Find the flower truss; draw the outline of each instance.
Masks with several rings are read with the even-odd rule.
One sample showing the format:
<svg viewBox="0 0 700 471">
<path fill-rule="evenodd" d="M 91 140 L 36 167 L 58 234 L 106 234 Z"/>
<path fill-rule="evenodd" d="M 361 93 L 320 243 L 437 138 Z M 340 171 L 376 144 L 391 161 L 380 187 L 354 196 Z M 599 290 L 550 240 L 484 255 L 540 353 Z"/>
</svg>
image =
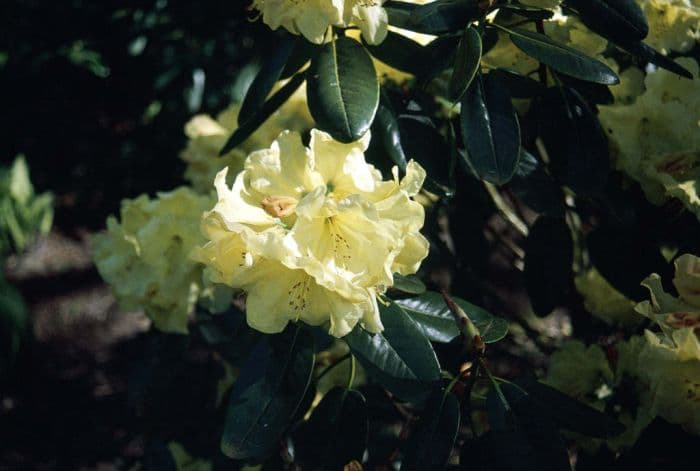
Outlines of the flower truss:
<svg viewBox="0 0 700 471">
<path fill-rule="evenodd" d="M 288 131 L 282 132 L 270 148 L 254 152 L 248 156 L 243 171 L 237 175 L 231 189 L 225 182 L 227 170 L 223 170 L 216 176 L 217 204 L 203 219 L 202 227 L 208 241 L 194 256 L 206 265 L 209 279 L 247 292 L 247 320 L 252 327 L 267 333 L 280 332 L 291 321 L 302 320 L 312 325 L 328 325 L 329 332 L 336 337 L 345 336 L 359 322 L 371 332 L 382 331 L 377 304 L 377 295 L 393 284 L 393 273 L 414 274 L 428 253 L 428 242 L 419 232 L 424 220 L 424 207 L 411 199 L 421 188 L 426 173 L 416 162 L 409 162 L 404 179 L 399 179 L 398 169 L 394 167 L 392 180 L 383 181 L 380 172 L 366 162 L 364 156 L 370 136 L 349 144 L 339 143 L 323 132 L 312 129 L 309 148 L 303 145 L 299 134 Z"/>
</svg>

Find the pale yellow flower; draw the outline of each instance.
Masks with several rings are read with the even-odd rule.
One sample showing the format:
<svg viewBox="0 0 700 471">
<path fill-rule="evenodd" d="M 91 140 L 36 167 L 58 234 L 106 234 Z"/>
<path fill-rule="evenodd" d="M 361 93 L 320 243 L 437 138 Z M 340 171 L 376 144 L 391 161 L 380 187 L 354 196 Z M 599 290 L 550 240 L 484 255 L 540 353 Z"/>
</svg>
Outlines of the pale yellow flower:
<svg viewBox="0 0 700 471">
<path fill-rule="evenodd" d="M 660 69 L 646 75 L 645 90 L 633 103 L 625 105 L 600 106 L 600 121 L 610 138 L 614 151 L 616 167 L 640 183 L 647 197 L 652 203 L 661 204 L 669 198 L 678 198 L 690 210 L 700 217 L 700 200 L 696 186 L 700 164 L 700 82 L 696 80 L 685 80 L 670 72 Z M 697 62 L 689 58 L 680 58 L 676 61 L 697 76 L 699 71 Z"/>
<path fill-rule="evenodd" d="M 93 258 L 100 274 L 110 285 L 121 307 L 128 310 L 142 308 L 158 329 L 168 332 L 187 333 L 188 316 L 202 291 L 202 267 L 189 259 L 191 251 L 204 241 L 198 227 L 202 214 L 211 204 L 211 198 L 199 195 L 184 186 L 173 191 L 158 194 L 158 198 L 152 200 L 143 195 L 135 199 L 122 201 L 121 222 L 112 216 L 107 219 L 107 232 L 95 236 L 93 240 Z"/>
<path fill-rule="evenodd" d="M 380 172 L 365 162 L 364 155 L 370 136 L 350 144 L 339 143 L 322 131 L 312 130 L 309 148 L 304 147 L 298 134 L 285 130 L 270 148 L 251 153 L 230 189 L 225 181 L 226 169 L 216 176 L 218 203 L 205 218 L 203 228 L 209 241 L 195 256 L 208 266 L 212 279 L 246 291 L 248 321 L 253 327 L 266 332 L 281 331 L 288 321 L 301 319 L 313 325 L 328 323 L 331 335 L 345 336 L 360 320 L 367 329 L 375 332 L 381 330 L 375 296 L 393 284 L 393 273 L 414 274 L 428 251 L 427 241 L 419 232 L 425 218 L 422 206 L 411 199 L 419 190 L 425 177 L 423 169 L 412 161 L 408 166 L 406 176 L 400 181 L 396 169 L 393 180 L 383 181 Z"/>
<path fill-rule="evenodd" d="M 355 26 L 359 27 L 365 40 L 370 44 L 380 44 L 386 36 L 388 19 L 386 11 L 382 6 L 385 0 L 253 0 L 251 7 L 259 12 L 264 23 L 274 30 L 281 27 L 294 34 L 300 34 L 313 43 L 322 44 L 326 38 L 330 26 L 342 27 Z"/>
<path fill-rule="evenodd" d="M 219 156 L 219 153 L 231 135 L 238 127 L 239 104 L 233 104 L 214 119 L 204 114 L 193 117 L 185 126 L 185 132 L 189 141 L 179 157 L 187 163 L 184 176 L 198 192 L 210 192 L 215 175 L 225 167 L 229 168 L 228 176 L 232 179 L 242 169 L 246 156 L 253 151 L 268 147 L 282 130 L 288 129 L 300 132 L 310 129 L 314 122 L 307 108 L 305 86 L 302 86 L 247 139 L 224 156 Z"/>
<path fill-rule="evenodd" d="M 639 374 L 648 386 L 647 401 L 651 417 L 657 415 L 674 424 L 678 424 L 691 433 L 700 434 L 700 342 L 697 335 L 692 328 L 682 328 L 672 332 L 671 337 L 664 339 L 649 331 L 645 331 L 646 344 L 639 357 Z"/>
</svg>

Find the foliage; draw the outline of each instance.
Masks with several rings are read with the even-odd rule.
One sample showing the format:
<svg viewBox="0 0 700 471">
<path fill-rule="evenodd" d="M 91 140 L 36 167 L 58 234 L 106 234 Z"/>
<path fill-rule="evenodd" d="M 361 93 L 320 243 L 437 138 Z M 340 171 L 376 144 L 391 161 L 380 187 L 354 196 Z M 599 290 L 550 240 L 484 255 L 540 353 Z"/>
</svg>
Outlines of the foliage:
<svg viewBox="0 0 700 471">
<path fill-rule="evenodd" d="M 168 66 L 151 87 L 143 123 L 153 123 L 176 108 L 158 94 L 194 70 L 188 111 L 197 113 L 206 94 L 218 116 L 198 115 L 186 124 L 187 144 L 169 134 L 166 149 L 180 148 L 189 187 L 123 201 L 121 213 L 94 242 L 95 263 L 125 309 L 142 308 L 164 335 L 151 356 L 165 363 L 152 380 L 155 398 L 166 388 L 171 349 L 201 348 L 220 359 L 227 374 L 210 393 L 218 419 L 210 445 L 221 449 L 195 457 L 178 443 L 160 447 L 176 467 L 217 465 L 317 469 L 401 467 L 407 469 L 479 468 L 498 469 L 570 469 L 567 444 L 619 464 L 659 417 L 695 435 L 699 433 L 697 257 L 700 234 L 697 187 L 698 134 L 698 5 L 696 0 L 552 1 L 461 0 L 407 1 L 255 0 L 248 6 L 261 58 L 229 77 L 222 72 L 239 53 L 230 32 L 242 27 L 243 10 L 206 13 L 217 21 L 188 40 L 185 28 L 165 1 L 148 10 L 118 9 L 112 19 L 136 35 L 128 53 L 151 65 L 164 61 Z M 503 342 L 541 319 L 510 317 L 486 281 L 496 248 L 508 250 L 534 314 L 543 318 L 567 308 L 578 338 L 555 351 L 543 383 L 534 378 L 540 371 L 498 377 L 495 353 L 508 351 Z M 70 63 L 100 78 L 110 74 L 107 55 L 74 41 L 58 48 Z M 197 84 L 210 75 L 238 92 L 205 94 Z M 150 48 L 150 33 L 174 28 L 171 48 Z M 191 60 L 186 67 L 168 58 L 180 53 Z M 194 63 L 200 54 L 207 57 L 207 73 Z M 509 229 L 495 232 L 489 222 L 496 219 Z"/>
</svg>

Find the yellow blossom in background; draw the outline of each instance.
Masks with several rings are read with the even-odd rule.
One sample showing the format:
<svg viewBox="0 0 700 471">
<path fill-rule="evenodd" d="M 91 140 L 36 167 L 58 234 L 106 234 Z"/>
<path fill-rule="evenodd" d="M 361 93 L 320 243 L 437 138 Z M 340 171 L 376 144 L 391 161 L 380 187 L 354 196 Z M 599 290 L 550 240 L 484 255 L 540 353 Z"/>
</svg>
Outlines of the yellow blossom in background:
<svg viewBox="0 0 700 471">
<path fill-rule="evenodd" d="M 647 342 L 639 357 L 639 374 L 648 385 L 647 398 L 650 416 L 659 416 L 671 423 L 678 424 L 691 433 L 700 434 L 700 342 L 694 328 L 681 328 L 672 332 L 670 338 L 664 338 L 646 330 L 645 337 Z"/>
<path fill-rule="evenodd" d="M 666 334 L 670 335 L 675 329 L 686 328 L 700 328 L 700 307 L 697 303 L 697 294 L 700 289 L 700 283 L 698 283 L 697 275 L 694 270 L 698 262 L 698 257 L 687 254 L 676 260 L 676 276 L 673 281 L 682 296 L 677 298 L 665 292 L 659 275 L 653 274 L 646 278 L 642 283 L 650 292 L 651 300 L 639 303 L 636 308 L 637 312 L 651 319 L 659 325 Z"/>
<path fill-rule="evenodd" d="M 582 295 L 586 310 L 598 318 L 611 325 L 634 326 L 639 324 L 643 320 L 634 310 L 635 302 L 626 297 L 612 286 L 595 268 L 592 268 L 576 276 L 574 280 L 577 291 Z"/>
<path fill-rule="evenodd" d="M 188 188 L 182 187 L 170 192 L 159 193 L 157 199 L 149 199 L 145 194 L 133 200 L 122 200 L 120 222 L 113 216 L 108 217 L 106 233 L 96 235 L 93 239 L 93 258 L 100 274 L 110 285 L 122 308 L 128 310 L 142 308 L 158 329 L 168 332 L 187 333 L 188 317 L 202 291 L 202 268 L 188 258 L 191 251 L 204 240 L 199 228 L 202 213 L 211 206 L 211 197 L 200 195 Z"/>
<path fill-rule="evenodd" d="M 614 376 L 604 352 L 598 345 L 585 346 L 582 342 L 572 340 L 563 344 L 560 350 L 552 354 L 548 374 L 545 379 L 546 383 L 558 389 L 579 400 L 589 403 L 593 402 L 594 392 L 603 385 L 612 383 Z"/>
<path fill-rule="evenodd" d="M 672 197 L 680 199 L 695 215 L 700 215 L 700 201 L 696 187 L 700 154 L 700 81 L 683 79 L 670 72 L 660 69 L 646 75 L 645 90 L 632 104 L 600 106 L 600 121 L 610 138 L 615 157 L 615 166 L 640 183 L 647 197 L 652 203 L 659 204 Z M 689 58 L 678 58 L 677 62 L 688 69 L 697 78 L 699 70 L 697 61 Z"/>
<path fill-rule="evenodd" d="M 386 11 L 382 6 L 385 0 L 253 0 L 251 8 L 258 11 L 264 23 L 274 30 L 281 27 L 294 34 L 300 34 L 310 41 L 317 44 L 323 43 L 331 26 L 343 27 L 356 26 L 360 28 L 363 38 L 370 44 L 380 44 L 386 36 L 388 19 Z"/>
<path fill-rule="evenodd" d="M 687 0 L 637 0 L 641 7 L 649 24 L 649 34 L 644 42 L 666 54 L 672 51 L 679 52 L 687 52 L 692 49 L 700 38 L 700 7 L 695 0 L 691 1 Z"/>
<path fill-rule="evenodd" d="M 252 327 L 267 333 L 279 332 L 291 321 L 302 320 L 312 325 L 328 324 L 329 332 L 336 337 L 345 336 L 359 321 L 372 333 L 382 330 L 377 307 L 377 295 L 393 284 L 393 273 L 409 274 L 415 272 L 428 252 L 428 242 L 419 232 L 424 220 L 424 207 L 411 199 L 419 191 L 425 177 L 424 169 L 410 161 L 404 179 L 399 179 L 395 168 L 393 180 L 383 181 L 380 172 L 366 162 L 364 156 L 370 137 L 348 144 L 339 143 L 323 132 L 312 129 L 309 147 L 303 145 L 299 134 L 288 131 L 282 132 L 269 148 L 254 152 L 248 156 L 243 171 L 237 175 L 231 189 L 225 182 L 226 170 L 218 174 L 215 183 L 219 201 L 203 220 L 203 230 L 209 242 L 196 252 L 195 258 L 206 264 L 210 279 L 247 292 L 247 320 Z"/>
<path fill-rule="evenodd" d="M 185 133 L 188 138 L 188 144 L 179 157 L 188 164 L 183 177 L 191 183 L 194 189 L 200 192 L 211 192 L 213 179 L 219 171 L 225 167 L 229 167 L 229 175 L 232 179 L 242 168 L 246 157 L 249 153 L 269 146 L 282 130 L 288 129 L 300 132 L 310 129 L 313 124 L 306 102 L 306 86 L 302 86 L 247 139 L 224 156 L 219 156 L 219 152 L 238 125 L 239 104 L 233 104 L 214 119 L 208 115 L 196 115 L 185 125 Z"/>
</svg>

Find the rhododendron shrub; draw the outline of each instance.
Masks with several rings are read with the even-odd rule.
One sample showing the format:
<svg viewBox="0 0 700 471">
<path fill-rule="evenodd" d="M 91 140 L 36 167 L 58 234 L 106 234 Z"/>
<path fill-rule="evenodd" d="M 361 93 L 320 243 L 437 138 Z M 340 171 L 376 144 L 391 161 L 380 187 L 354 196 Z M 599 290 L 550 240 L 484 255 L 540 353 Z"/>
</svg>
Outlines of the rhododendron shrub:
<svg viewBox="0 0 700 471">
<path fill-rule="evenodd" d="M 219 359 L 228 373 L 215 394 L 221 410 L 220 450 L 239 464 L 298 469 L 442 469 L 453 466 L 493 469 L 571 469 L 569 454 L 594 455 L 614 468 L 662 421 L 683 434 L 700 434 L 700 290 L 698 166 L 700 113 L 698 81 L 698 4 L 692 1 L 628 0 L 499 1 L 253 0 L 245 14 L 278 43 L 259 57 L 244 98 L 218 114 L 194 116 L 184 127 L 188 141 L 180 154 L 189 186 L 123 202 L 120 217 L 107 220 L 107 231 L 93 240 L 94 262 L 125 310 L 143 310 L 156 330 L 188 336 Z M 389 451 L 377 450 L 378 397 L 399 414 Z M 169 453 L 181 460 L 189 456 L 176 442 Z M 520 293 L 513 302 L 501 284 Z"/>
</svg>

